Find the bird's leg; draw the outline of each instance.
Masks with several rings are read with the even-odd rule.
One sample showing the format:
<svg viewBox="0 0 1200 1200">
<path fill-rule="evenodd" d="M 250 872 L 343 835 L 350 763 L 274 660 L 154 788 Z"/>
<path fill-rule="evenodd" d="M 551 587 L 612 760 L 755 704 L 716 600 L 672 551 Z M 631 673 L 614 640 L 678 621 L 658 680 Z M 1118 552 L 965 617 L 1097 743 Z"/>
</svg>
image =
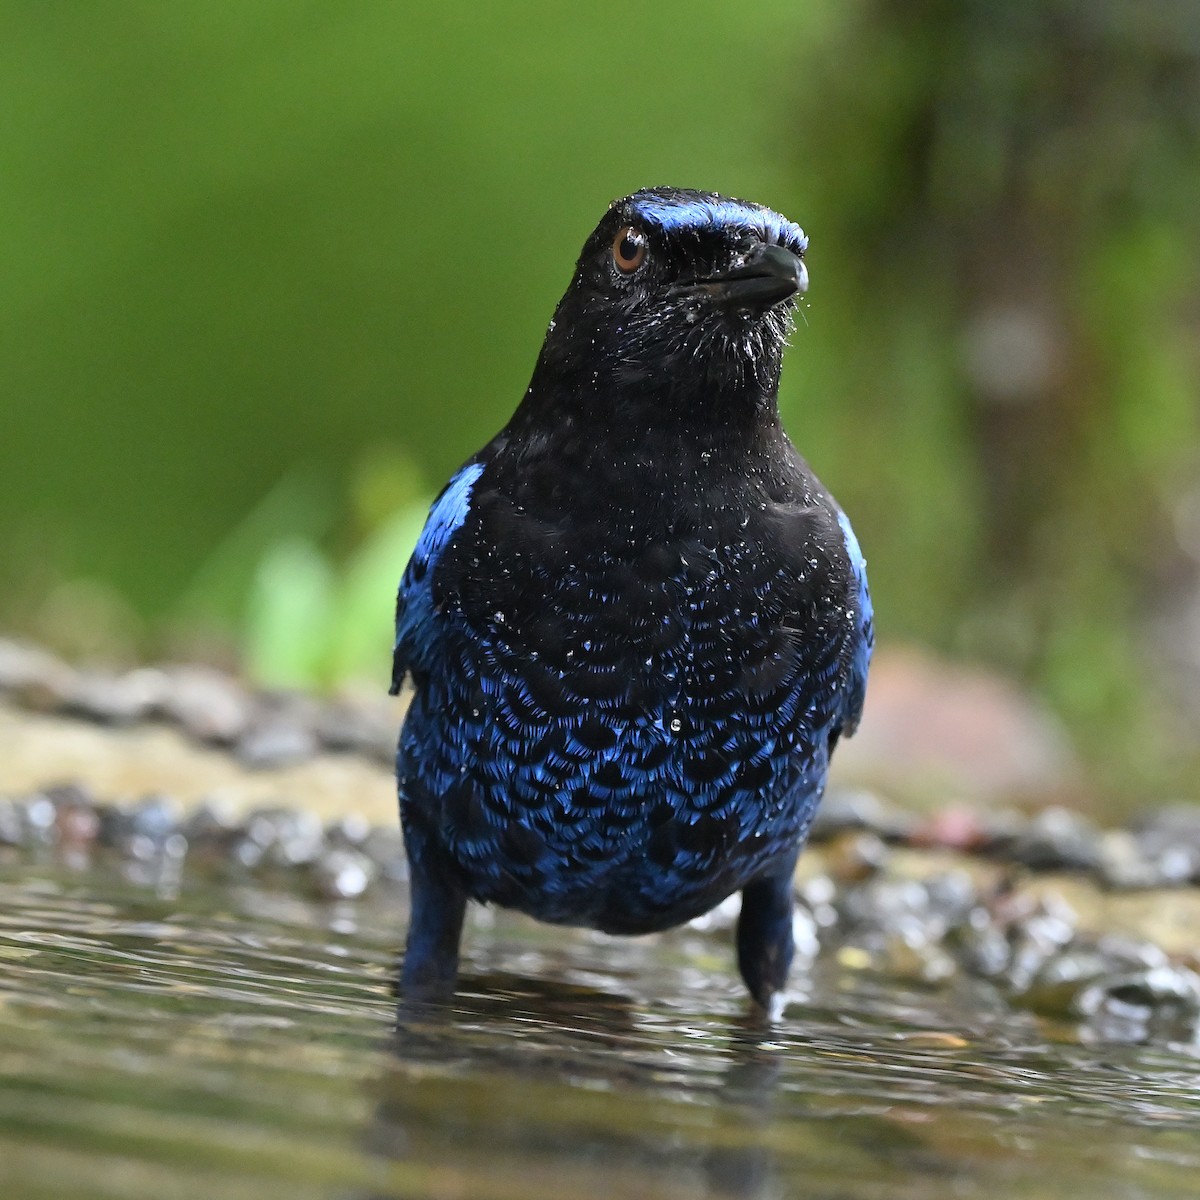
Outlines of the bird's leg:
<svg viewBox="0 0 1200 1200">
<path fill-rule="evenodd" d="M 793 899 L 793 863 L 789 863 L 785 871 L 756 880 L 743 888 L 741 909 L 737 929 L 738 967 L 752 996 L 772 1017 L 777 1016 L 793 955 L 794 947 L 792 925 Z"/>
<path fill-rule="evenodd" d="M 432 1000 L 449 998 L 454 992 L 458 969 L 459 946 L 466 903 L 466 895 L 458 874 L 443 848 L 432 840 L 417 822 L 405 821 L 405 840 L 410 876 L 410 920 L 400 981 L 401 993 L 408 1000 Z"/>
</svg>

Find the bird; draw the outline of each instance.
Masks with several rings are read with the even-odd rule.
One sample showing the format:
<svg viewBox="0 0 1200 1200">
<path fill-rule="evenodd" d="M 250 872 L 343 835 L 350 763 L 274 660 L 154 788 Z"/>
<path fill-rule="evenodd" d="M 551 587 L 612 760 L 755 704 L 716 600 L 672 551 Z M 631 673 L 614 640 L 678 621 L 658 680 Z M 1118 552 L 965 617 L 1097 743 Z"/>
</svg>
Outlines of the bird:
<svg viewBox="0 0 1200 1200">
<path fill-rule="evenodd" d="M 507 425 L 455 473 L 433 503 L 398 589 L 391 693 L 411 677 L 413 691 L 400 732 L 395 768 L 412 895 L 399 989 L 406 998 L 437 1001 L 454 995 L 465 906 L 472 901 L 520 910 L 542 921 L 631 935 L 663 930 L 697 917 L 740 890 L 736 961 L 753 1002 L 779 1012 L 793 955 L 793 874 L 823 791 L 832 751 L 860 721 L 875 631 L 864 559 L 850 522 L 784 433 L 777 402 L 782 356 L 808 276 L 803 229 L 763 205 L 693 189 L 654 187 L 614 201 L 588 238 L 548 328 L 527 389 Z"/>
</svg>

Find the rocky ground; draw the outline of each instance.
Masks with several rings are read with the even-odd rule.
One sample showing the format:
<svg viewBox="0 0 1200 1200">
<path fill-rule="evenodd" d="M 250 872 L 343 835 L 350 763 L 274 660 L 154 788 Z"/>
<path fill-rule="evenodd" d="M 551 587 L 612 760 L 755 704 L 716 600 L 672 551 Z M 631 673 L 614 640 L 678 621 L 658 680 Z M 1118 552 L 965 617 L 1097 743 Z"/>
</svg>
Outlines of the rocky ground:
<svg viewBox="0 0 1200 1200">
<path fill-rule="evenodd" d="M 148 887 L 171 892 L 190 874 L 238 879 L 249 877 L 343 902 L 404 884 L 406 867 L 397 825 L 390 762 L 403 703 L 383 696 L 322 702 L 307 696 L 258 693 L 208 668 L 176 667 L 111 674 L 79 672 L 34 647 L 0 641 L 0 865 L 106 863 Z M 871 791 L 832 787 L 797 875 L 800 955 L 833 954 L 841 967 L 936 986 L 963 975 L 989 980 L 1019 1006 L 1081 1022 L 1100 1036 L 1136 1040 L 1157 1036 L 1194 1042 L 1200 1034 L 1200 807 L 1180 804 L 1148 812 L 1124 828 L 1100 829 L 1074 809 L 1052 806 L 1031 814 L 997 804 L 933 805 L 919 816 Z M 736 898 L 694 924 L 700 930 L 725 928 L 736 916 Z"/>
</svg>

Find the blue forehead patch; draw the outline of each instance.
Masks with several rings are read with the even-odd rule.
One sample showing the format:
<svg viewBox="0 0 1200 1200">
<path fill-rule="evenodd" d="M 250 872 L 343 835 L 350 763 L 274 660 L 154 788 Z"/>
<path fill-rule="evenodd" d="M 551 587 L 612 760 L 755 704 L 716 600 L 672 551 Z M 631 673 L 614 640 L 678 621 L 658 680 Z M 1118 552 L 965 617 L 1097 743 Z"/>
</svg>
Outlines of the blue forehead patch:
<svg viewBox="0 0 1200 1200">
<path fill-rule="evenodd" d="M 706 229 L 741 230 L 754 234 L 767 242 L 783 246 L 798 254 L 804 254 L 808 240 L 801 227 L 771 210 L 739 201 L 716 196 L 666 197 L 649 193 L 632 197 L 631 212 L 664 232 L 691 231 L 700 232 Z"/>
</svg>

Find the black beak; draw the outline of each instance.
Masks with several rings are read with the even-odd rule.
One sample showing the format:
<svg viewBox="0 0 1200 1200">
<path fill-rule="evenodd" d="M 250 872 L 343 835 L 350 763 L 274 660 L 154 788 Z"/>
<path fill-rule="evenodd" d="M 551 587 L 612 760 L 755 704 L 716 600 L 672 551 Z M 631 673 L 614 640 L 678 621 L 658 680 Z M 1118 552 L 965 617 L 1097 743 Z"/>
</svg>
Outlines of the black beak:
<svg viewBox="0 0 1200 1200">
<path fill-rule="evenodd" d="M 806 291 L 808 284 L 807 270 L 802 258 L 780 245 L 760 243 L 752 249 L 738 266 L 712 276 L 696 280 L 694 285 L 726 307 L 763 311 Z"/>
</svg>

